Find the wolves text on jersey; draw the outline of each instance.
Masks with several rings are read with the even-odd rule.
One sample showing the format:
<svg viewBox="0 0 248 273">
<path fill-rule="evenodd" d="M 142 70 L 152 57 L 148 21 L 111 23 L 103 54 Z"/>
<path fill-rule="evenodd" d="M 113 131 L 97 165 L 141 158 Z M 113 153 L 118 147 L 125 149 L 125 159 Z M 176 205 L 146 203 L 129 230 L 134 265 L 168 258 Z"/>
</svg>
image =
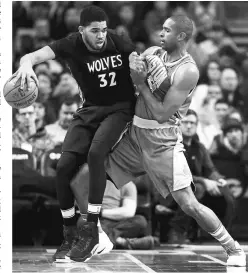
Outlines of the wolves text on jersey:
<svg viewBox="0 0 248 273">
<path fill-rule="evenodd" d="M 102 58 L 101 58 L 98 60 L 92 61 L 91 63 L 87 63 L 88 68 L 91 73 L 108 70 L 112 68 L 114 68 L 122 66 L 123 61 L 122 63 L 121 55 L 118 55 L 114 56 L 110 56 Z"/>
<path fill-rule="evenodd" d="M 147 81 L 151 92 L 154 92 L 162 83 L 167 77 L 167 71 L 165 66 L 163 62 L 158 56 L 154 55 L 148 55 L 147 57 L 146 55 L 146 59 L 148 70 L 148 74 Z"/>
</svg>

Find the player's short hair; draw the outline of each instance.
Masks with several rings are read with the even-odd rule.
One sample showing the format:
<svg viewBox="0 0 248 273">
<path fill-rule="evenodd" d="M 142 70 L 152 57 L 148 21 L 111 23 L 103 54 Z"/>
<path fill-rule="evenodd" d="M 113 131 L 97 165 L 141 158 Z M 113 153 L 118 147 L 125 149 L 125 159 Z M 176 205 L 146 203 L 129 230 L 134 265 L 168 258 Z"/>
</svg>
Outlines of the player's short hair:
<svg viewBox="0 0 248 273">
<path fill-rule="evenodd" d="M 79 102 L 76 98 L 72 97 L 67 97 L 60 105 L 60 110 L 62 106 L 63 105 L 70 106 L 74 104 L 77 104 L 78 107 L 79 103 Z"/>
<path fill-rule="evenodd" d="M 101 22 L 106 21 L 107 25 L 108 23 L 108 17 L 104 10 L 103 9 L 99 7 L 94 5 L 89 5 L 91 6 L 87 6 L 81 11 L 80 18 L 80 25 L 85 27 L 89 25 L 93 22 Z"/>
<path fill-rule="evenodd" d="M 170 17 L 170 19 L 174 21 L 176 25 L 176 27 L 178 31 L 178 33 L 184 32 L 186 34 L 185 41 L 186 41 L 190 40 L 193 35 L 194 26 L 193 22 L 190 18 L 185 15 L 175 15 Z"/>
</svg>

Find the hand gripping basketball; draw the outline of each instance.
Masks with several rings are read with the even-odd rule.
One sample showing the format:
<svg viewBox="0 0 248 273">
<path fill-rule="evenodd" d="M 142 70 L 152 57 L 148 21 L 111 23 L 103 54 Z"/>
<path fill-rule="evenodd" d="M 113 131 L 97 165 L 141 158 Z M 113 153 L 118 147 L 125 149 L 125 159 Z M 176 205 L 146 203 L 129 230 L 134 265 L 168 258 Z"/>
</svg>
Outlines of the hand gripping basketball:
<svg viewBox="0 0 248 273">
<path fill-rule="evenodd" d="M 37 77 L 34 71 L 33 70 L 31 62 L 27 61 L 20 66 L 18 70 L 14 73 L 10 79 L 11 81 L 13 78 L 13 84 L 15 85 L 18 80 L 21 79 L 20 88 L 22 91 L 24 88 L 25 81 L 27 84 L 27 90 L 30 91 L 31 89 L 31 80 L 33 79 L 35 82 L 37 87 L 39 86 L 39 82 Z"/>
<path fill-rule="evenodd" d="M 21 109 L 19 108 L 24 108 L 29 106 L 37 99 L 38 95 L 38 80 L 32 68 L 32 67 L 31 63 L 25 62 L 18 70 L 16 73 L 14 73 L 4 86 L 3 92 L 5 100 L 9 103 L 8 104 L 14 108 Z"/>
</svg>

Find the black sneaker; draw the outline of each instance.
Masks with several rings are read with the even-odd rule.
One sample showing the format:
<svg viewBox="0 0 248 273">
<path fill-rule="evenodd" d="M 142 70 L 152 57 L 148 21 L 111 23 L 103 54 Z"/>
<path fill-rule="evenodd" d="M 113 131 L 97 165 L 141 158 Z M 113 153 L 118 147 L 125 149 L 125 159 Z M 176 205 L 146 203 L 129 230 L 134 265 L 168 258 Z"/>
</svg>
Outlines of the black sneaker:
<svg viewBox="0 0 248 273">
<path fill-rule="evenodd" d="M 78 234 L 77 227 L 75 226 L 63 226 L 63 231 L 64 239 L 61 245 L 53 256 L 53 260 L 56 262 L 69 262 L 71 261 L 65 258 L 65 257 L 68 252 L 76 243 L 78 239 Z"/>
<path fill-rule="evenodd" d="M 91 258 L 99 243 L 99 237 L 97 224 L 93 222 L 81 222 L 78 227 L 79 239 L 77 242 L 71 249 L 67 254 L 66 256 L 70 258 L 71 260 L 79 262 L 85 262 Z"/>
</svg>

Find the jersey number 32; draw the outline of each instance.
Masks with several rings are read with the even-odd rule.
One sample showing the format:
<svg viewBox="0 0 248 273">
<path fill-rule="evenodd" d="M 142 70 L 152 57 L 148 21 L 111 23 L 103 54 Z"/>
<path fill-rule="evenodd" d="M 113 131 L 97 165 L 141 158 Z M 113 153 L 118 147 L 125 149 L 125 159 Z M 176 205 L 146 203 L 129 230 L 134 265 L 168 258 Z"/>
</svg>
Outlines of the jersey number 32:
<svg viewBox="0 0 248 273">
<path fill-rule="evenodd" d="M 115 72 L 111 72 L 107 74 L 105 74 L 107 73 L 98 75 L 98 77 L 100 80 L 100 87 L 106 87 L 107 85 L 110 86 L 115 86 L 117 84 L 115 79 L 116 75 L 116 73 Z"/>
</svg>

